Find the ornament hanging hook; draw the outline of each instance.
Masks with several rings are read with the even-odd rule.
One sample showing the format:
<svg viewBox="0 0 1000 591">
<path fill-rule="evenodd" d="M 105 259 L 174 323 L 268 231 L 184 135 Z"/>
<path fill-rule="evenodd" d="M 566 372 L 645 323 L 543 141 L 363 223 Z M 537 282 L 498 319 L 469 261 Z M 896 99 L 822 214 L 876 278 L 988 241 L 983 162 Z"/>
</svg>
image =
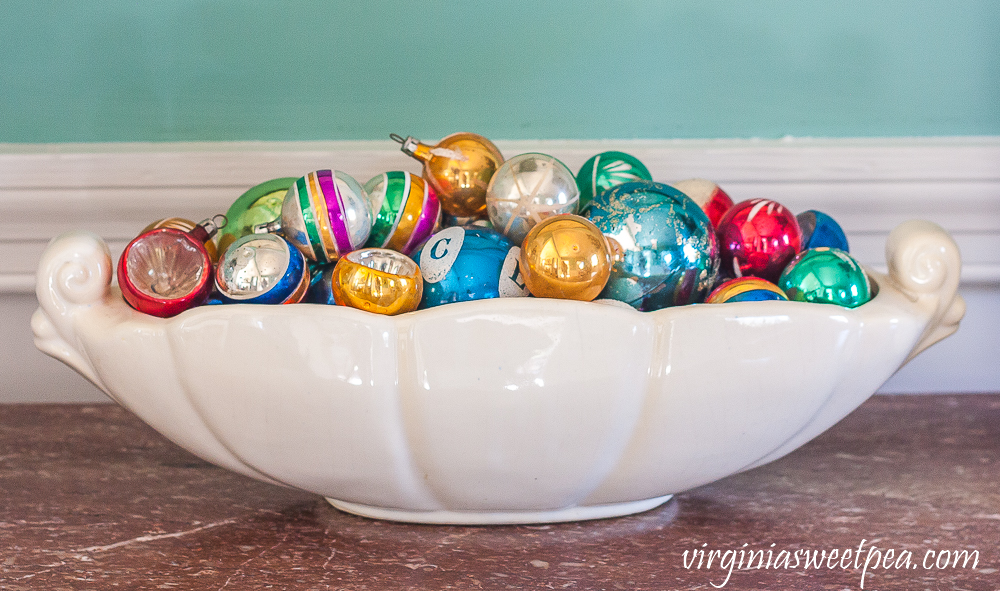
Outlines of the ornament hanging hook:
<svg viewBox="0 0 1000 591">
<path fill-rule="evenodd" d="M 394 141 L 397 143 L 401 144 L 405 144 L 406 139 L 399 135 L 394 133 L 390 133 L 389 137 Z"/>
</svg>

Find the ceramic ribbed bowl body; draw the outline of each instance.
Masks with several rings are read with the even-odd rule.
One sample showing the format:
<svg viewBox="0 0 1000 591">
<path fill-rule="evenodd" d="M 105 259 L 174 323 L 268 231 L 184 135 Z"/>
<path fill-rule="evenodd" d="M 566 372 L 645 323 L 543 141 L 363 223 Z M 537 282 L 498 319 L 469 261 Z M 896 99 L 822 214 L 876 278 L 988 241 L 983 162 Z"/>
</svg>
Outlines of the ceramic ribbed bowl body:
<svg viewBox="0 0 1000 591">
<path fill-rule="evenodd" d="M 129 308 L 111 282 L 111 261 L 103 241 L 89 233 L 70 233 L 54 240 L 40 262 L 37 291 L 40 306 L 32 321 L 38 348 L 70 365 L 167 437 L 208 461 L 249 476 L 315 492 L 345 510 L 375 517 L 418 522 L 483 523 L 543 522 L 621 515 L 654 507 L 673 494 L 779 458 L 828 428 L 864 401 L 909 358 L 956 329 L 965 306 L 956 292 L 961 261 L 953 241 L 942 229 L 926 222 L 908 222 L 895 230 L 887 246 L 889 275 L 871 274 L 879 289 L 874 300 L 856 309 L 795 302 L 753 302 L 675 307 L 646 314 L 611 304 L 526 298 L 465 302 L 388 318 L 344 307 L 231 305 L 195 308 L 171 319 L 150 318 Z"/>
</svg>

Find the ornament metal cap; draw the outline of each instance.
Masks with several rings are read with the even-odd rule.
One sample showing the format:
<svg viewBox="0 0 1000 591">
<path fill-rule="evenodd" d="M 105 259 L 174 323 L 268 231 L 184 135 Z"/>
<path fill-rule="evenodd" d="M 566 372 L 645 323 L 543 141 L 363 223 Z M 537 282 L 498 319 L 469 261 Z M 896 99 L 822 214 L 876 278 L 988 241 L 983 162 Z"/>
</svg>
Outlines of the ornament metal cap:
<svg viewBox="0 0 1000 591">
<path fill-rule="evenodd" d="M 417 139 L 409 135 L 405 139 L 401 136 L 391 132 L 390 138 L 401 145 L 401 151 L 410 156 L 427 162 L 433 155 L 429 146 L 424 145 Z"/>
</svg>

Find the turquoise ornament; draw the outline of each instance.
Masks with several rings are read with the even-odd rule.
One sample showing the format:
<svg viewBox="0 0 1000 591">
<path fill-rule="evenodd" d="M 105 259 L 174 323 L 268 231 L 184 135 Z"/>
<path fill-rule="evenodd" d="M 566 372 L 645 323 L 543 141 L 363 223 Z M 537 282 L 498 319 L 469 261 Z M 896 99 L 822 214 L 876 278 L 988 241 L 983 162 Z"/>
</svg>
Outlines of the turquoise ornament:
<svg viewBox="0 0 1000 591">
<path fill-rule="evenodd" d="M 644 180 L 651 181 L 652 177 L 645 165 L 635 157 L 627 153 L 616 151 L 607 151 L 596 155 L 587 160 L 576 175 L 576 181 L 580 193 L 579 210 L 583 211 L 590 203 L 594 197 L 612 188 L 625 183 Z"/>
<path fill-rule="evenodd" d="M 420 247 L 414 251 L 412 258 L 419 265 L 423 281 L 423 294 L 419 308 L 428 308 L 450 303 L 502 297 L 515 297 L 528 295 L 519 271 L 518 263 L 520 248 L 513 245 L 505 236 L 493 230 L 481 228 L 454 226 L 445 229 L 433 235 Z"/>
<path fill-rule="evenodd" d="M 667 185 L 650 181 L 639 181 L 619 185 L 597 196 L 591 204 L 589 217 L 605 236 L 614 239 L 622 250 L 621 260 L 616 260 L 607 285 L 599 297 L 622 301 L 641 311 L 650 311 L 666 307 L 702 302 L 715 282 L 719 268 L 719 252 L 717 240 L 709 218 L 695 202 L 679 190 Z"/>
<path fill-rule="evenodd" d="M 802 251 L 791 261 L 779 278 L 778 285 L 787 295 L 790 300 L 815 303 L 828 303 L 850 308 L 858 307 L 871 299 L 871 286 L 867 275 L 859 263 L 847 252 L 837 249 L 823 247 Z"/>
</svg>

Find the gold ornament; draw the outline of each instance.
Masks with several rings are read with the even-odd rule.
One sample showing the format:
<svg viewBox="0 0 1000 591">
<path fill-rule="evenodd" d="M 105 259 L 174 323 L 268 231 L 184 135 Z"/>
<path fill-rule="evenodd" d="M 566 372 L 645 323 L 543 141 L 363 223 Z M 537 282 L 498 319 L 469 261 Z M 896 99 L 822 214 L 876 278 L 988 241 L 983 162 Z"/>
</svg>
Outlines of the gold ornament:
<svg viewBox="0 0 1000 591">
<path fill-rule="evenodd" d="M 419 268 L 414 261 L 395 251 L 378 248 L 366 248 L 353 251 L 341 257 L 334 268 L 331 284 L 334 299 L 337 304 L 386 315 L 402 314 L 417 309 L 422 297 L 423 281 Z"/>
<path fill-rule="evenodd" d="M 486 213 L 486 191 L 492 176 L 504 161 L 503 156 L 494 144 L 481 135 L 465 132 L 445 136 L 436 146 L 425 145 L 412 137 L 403 138 L 395 134 L 391 135 L 392 139 L 402 144 L 401 151 L 424 163 L 423 176 L 435 190 L 445 213 L 457 217 L 484 217 Z"/>
<path fill-rule="evenodd" d="M 535 296 L 590 301 L 596 298 L 604 288 L 609 278 L 614 258 L 614 251 L 604 236 L 592 222 L 580 216 L 572 214 L 564 214 L 547 218 L 533 227 L 526 237 L 521 249 L 520 260 L 520 270 L 527 289 Z"/>
</svg>

